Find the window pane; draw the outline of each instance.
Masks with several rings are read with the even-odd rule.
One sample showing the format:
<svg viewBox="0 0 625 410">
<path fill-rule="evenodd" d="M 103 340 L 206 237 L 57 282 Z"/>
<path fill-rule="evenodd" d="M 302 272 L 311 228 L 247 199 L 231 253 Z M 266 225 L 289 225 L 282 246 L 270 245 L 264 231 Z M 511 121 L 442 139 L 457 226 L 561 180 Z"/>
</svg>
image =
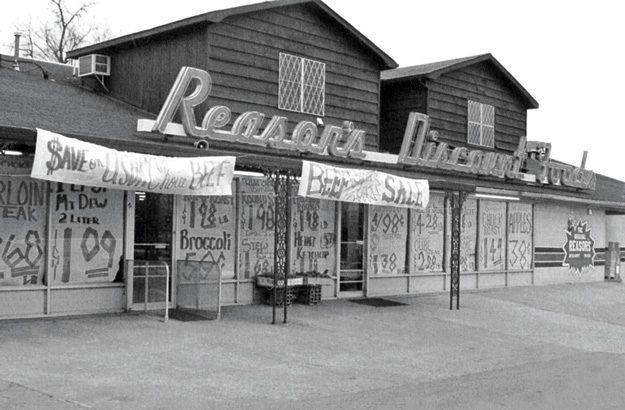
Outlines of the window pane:
<svg viewBox="0 0 625 410">
<path fill-rule="evenodd" d="M 280 109 L 295 111 L 301 111 L 302 71 L 302 59 L 298 57 L 280 53 L 279 60 L 279 98 L 278 105 Z"/>
<path fill-rule="evenodd" d="M 124 195 L 123 191 L 56 183 L 51 198 L 50 252 L 52 256 L 49 260 L 48 271 L 53 284 L 96 282 L 110 282 L 114 281 L 120 268 L 123 249 L 123 231 Z"/>
<path fill-rule="evenodd" d="M 46 246 L 47 194 L 47 182 L 30 178 L 26 176 L 10 176 L 0 175 L 0 210 L 0 243 L 2 256 L 0 260 L 0 286 L 6 286 L 41 285 L 46 262 L 45 250 Z"/>
<path fill-rule="evenodd" d="M 310 60 L 304 59 L 304 96 L 302 112 L 323 116 L 324 114 L 325 73 L 325 64 Z"/>
<path fill-rule="evenodd" d="M 480 103 L 473 101 L 469 100 L 468 103 L 468 121 L 471 122 L 480 123 L 481 121 Z"/>
<path fill-rule="evenodd" d="M 482 123 L 487 126 L 494 127 L 495 123 L 495 111 L 494 106 L 486 104 L 482 104 Z"/>
<path fill-rule="evenodd" d="M 479 270 L 484 271 L 488 271 L 492 270 L 501 271 L 505 269 L 506 241 L 506 202 L 484 201 L 480 201 L 479 214 L 480 214 L 479 225 L 479 235 L 478 239 L 479 247 Z"/>
<path fill-rule="evenodd" d="M 479 124 L 472 123 L 468 123 L 468 142 L 472 144 L 480 144 L 481 146 L 481 135 L 480 128 L 481 128 Z"/>
<path fill-rule="evenodd" d="M 529 270 L 532 266 L 532 253 L 533 243 L 532 239 L 533 229 L 533 224 L 532 205 L 520 203 L 508 203 L 508 270 Z"/>
<path fill-rule="evenodd" d="M 292 187 L 291 204 L 292 208 L 291 215 L 291 244 L 290 273 L 306 273 L 315 272 L 324 273 L 327 269 L 327 274 L 334 276 L 336 265 L 336 253 L 335 212 L 337 202 L 312 198 L 307 198 L 294 195 L 298 188 L 296 184 Z"/>
<path fill-rule="evenodd" d="M 275 230 L 275 202 L 273 186 L 265 178 L 241 178 L 239 185 L 239 225 L 240 229 L 239 248 L 239 278 L 246 279 L 261 274 L 273 273 L 274 262 Z"/>
<path fill-rule="evenodd" d="M 426 210 L 422 211 L 414 209 L 411 210 L 411 221 L 410 266 L 410 273 L 433 272 L 439 272 L 443 271 L 444 258 L 443 250 L 445 246 L 445 203 L 443 195 L 435 194 L 431 194 Z"/>
<path fill-rule="evenodd" d="M 206 261 L 219 264 L 222 271 L 222 278 L 231 279 L 235 277 L 235 203 L 234 196 L 176 196 L 177 206 L 177 212 L 176 216 L 178 231 L 178 238 L 176 255 L 176 260 Z"/>
<path fill-rule="evenodd" d="M 353 203 L 341 203 L 341 269 L 350 270 L 356 270 L 363 269 L 363 257 L 364 209 L 364 205 Z"/>
<path fill-rule="evenodd" d="M 468 272 L 475 271 L 476 244 L 477 230 L 477 200 L 473 199 L 467 199 L 462 209 L 460 251 L 460 268 L 461 272 Z"/>
<path fill-rule="evenodd" d="M 408 226 L 408 212 L 407 208 L 403 208 L 384 206 L 370 206 L 368 216 L 368 271 L 374 274 L 402 274 L 406 272 L 406 250 Z"/>
<path fill-rule="evenodd" d="M 482 125 L 482 145 L 489 147 L 494 147 L 494 127 L 484 125 L 483 127 Z"/>
</svg>

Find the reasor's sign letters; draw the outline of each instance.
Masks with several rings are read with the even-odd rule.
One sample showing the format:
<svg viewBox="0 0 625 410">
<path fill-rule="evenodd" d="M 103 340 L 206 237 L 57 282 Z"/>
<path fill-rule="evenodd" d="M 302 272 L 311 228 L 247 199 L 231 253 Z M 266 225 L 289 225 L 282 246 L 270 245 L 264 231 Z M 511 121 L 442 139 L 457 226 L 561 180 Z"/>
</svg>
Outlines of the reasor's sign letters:
<svg viewBox="0 0 625 410">
<path fill-rule="evenodd" d="M 231 195 L 231 183 L 233 176 L 235 156 L 185 158 L 174 158 L 124 152 L 118 151 L 46 131 L 38 130 L 36 150 L 31 176 L 40 179 L 113 189 L 134 190 L 183 195 Z"/>
<path fill-rule="evenodd" d="M 567 266 L 571 269 L 581 273 L 584 269 L 594 267 L 594 259 L 596 255 L 594 247 L 594 240 L 590 234 L 590 229 L 587 223 L 580 220 L 576 223 L 569 220 L 569 226 L 566 235 L 567 239 L 563 247 L 565 253 L 565 257 L 563 261 L 563 266 Z"/>
<path fill-rule="evenodd" d="M 298 194 L 304 197 L 311 197 L 338 201 L 412 208 L 425 209 L 429 199 L 429 188 L 428 181 L 405 178 L 385 173 L 368 170 L 341 168 L 303 160 L 301 181 Z"/>
<path fill-rule="evenodd" d="M 255 111 L 244 112 L 237 117 L 229 131 L 223 128 L 230 123 L 231 111 L 227 106 L 213 106 L 205 114 L 201 124 L 197 124 L 195 108 L 207 99 L 212 87 L 212 81 L 208 72 L 193 67 L 182 67 L 155 122 L 146 128 L 142 125 L 144 120 L 139 120 L 138 131 L 150 131 L 173 135 L 187 135 L 205 140 L 236 142 L 250 145 L 274 147 L 280 149 L 341 157 L 363 158 L 365 132 L 354 127 L 352 122 L 344 121 L 342 126 L 328 125 L 319 133 L 316 123 L 309 121 L 300 121 L 289 136 L 287 131 L 289 119 L 282 116 L 273 116 L 267 123 L 262 131 L 265 114 Z M 179 110 L 181 115 L 184 130 L 181 134 L 171 122 Z M 186 92 L 194 82 L 196 88 L 190 93 Z"/>
</svg>

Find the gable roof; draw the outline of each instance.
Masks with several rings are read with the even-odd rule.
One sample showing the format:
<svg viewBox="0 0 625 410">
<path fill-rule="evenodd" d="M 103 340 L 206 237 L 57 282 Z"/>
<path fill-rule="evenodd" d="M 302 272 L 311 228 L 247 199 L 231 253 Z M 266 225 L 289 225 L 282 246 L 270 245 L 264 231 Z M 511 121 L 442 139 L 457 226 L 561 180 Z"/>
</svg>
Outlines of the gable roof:
<svg viewBox="0 0 625 410">
<path fill-rule="evenodd" d="M 446 73 L 483 62 L 489 62 L 495 66 L 505 79 L 519 94 L 525 101 L 528 108 L 538 108 L 539 104 L 523 86 L 489 53 L 479 55 L 460 58 L 425 64 L 399 68 L 383 71 L 381 74 L 382 81 L 394 81 L 421 78 L 435 79 Z"/>
<path fill-rule="evenodd" d="M 389 56 L 321 0 L 275 0 L 209 12 L 153 28 L 77 49 L 67 52 L 68 58 L 76 58 L 89 54 L 96 53 L 102 50 L 133 42 L 199 24 L 212 24 L 221 22 L 228 17 L 276 8 L 302 4 L 313 4 L 330 17 L 357 39 L 364 47 L 368 49 L 383 62 L 385 68 L 395 68 L 399 65 Z"/>
</svg>

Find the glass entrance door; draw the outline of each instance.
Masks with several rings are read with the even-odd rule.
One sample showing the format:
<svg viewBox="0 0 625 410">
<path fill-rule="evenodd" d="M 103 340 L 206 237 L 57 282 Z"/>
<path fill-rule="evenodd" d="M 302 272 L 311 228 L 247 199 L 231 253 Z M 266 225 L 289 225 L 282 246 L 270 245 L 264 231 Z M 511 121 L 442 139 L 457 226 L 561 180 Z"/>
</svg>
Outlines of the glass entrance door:
<svg viewBox="0 0 625 410">
<path fill-rule="evenodd" d="M 364 292 L 364 206 L 361 204 L 349 203 L 341 203 L 341 236 L 339 286 L 339 297 L 354 297 L 363 296 Z"/>
<path fill-rule="evenodd" d="M 171 290 L 172 239 L 173 197 L 168 195 L 138 192 L 135 195 L 135 221 L 133 287 L 133 310 L 164 308 L 166 289 L 166 278 L 169 272 L 170 284 Z M 171 302 L 171 291 L 169 291 L 169 302 Z"/>
</svg>

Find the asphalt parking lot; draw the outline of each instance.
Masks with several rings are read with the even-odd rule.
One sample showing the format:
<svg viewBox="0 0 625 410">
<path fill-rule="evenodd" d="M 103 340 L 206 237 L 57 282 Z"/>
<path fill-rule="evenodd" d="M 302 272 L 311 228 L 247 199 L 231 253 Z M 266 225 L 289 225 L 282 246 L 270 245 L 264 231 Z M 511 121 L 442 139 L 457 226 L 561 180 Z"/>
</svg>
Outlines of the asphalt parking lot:
<svg viewBox="0 0 625 410">
<path fill-rule="evenodd" d="M 625 286 L 617 283 L 590 283 L 584 284 L 510 288 L 463 292 L 461 310 L 450 312 L 447 294 L 386 298 L 403 303 L 397 306 L 374 307 L 343 300 L 324 301 L 318 306 L 294 305 L 289 309 L 289 324 L 271 325 L 271 308 L 265 305 L 225 307 L 221 321 L 162 321 L 158 315 L 124 314 L 62 319 L 0 321 L 2 360 L 0 379 L 0 409 L 86 409 L 333 408 L 342 409 L 371 408 L 516 409 L 625 408 Z"/>
</svg>

